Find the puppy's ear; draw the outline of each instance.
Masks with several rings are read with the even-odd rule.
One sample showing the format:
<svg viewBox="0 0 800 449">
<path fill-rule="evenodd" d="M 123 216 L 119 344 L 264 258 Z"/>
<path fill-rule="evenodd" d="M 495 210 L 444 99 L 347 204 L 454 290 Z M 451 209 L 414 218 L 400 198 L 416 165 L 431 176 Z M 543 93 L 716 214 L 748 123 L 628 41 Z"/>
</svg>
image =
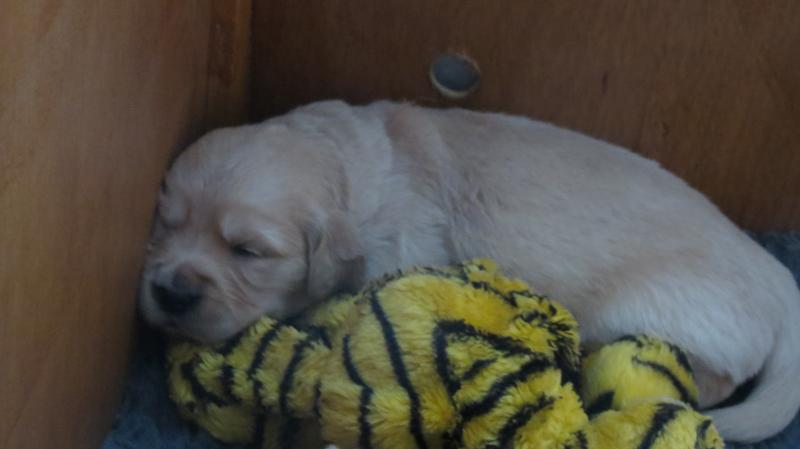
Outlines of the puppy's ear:
<svg viewBox="0 0 800 449">
<path fill-rule="evenodd" d="M 330 216 L 325 222 L 313 224 L 309 227 L 306 234 L 308 251 L 307 292 L 314 299 L 322 299 L 336 292 L 350 290 L 358 287 L 364 272 L 364 257 L 362 248 L 356 235 L 356 228 L 344 214 L 337 212 Z"/>
</svg>

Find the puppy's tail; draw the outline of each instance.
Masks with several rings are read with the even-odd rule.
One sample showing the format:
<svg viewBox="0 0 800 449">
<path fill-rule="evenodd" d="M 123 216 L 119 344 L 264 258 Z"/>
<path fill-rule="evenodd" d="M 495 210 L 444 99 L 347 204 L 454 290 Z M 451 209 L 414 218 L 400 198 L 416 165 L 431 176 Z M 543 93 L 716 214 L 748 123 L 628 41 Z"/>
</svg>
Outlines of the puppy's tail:
<svg viewBox="0 0 800 449">
<path fill-rule="evenodd" d="M 772 436 L 784 429 L 796 415 L 800 406 L 800 340 L 800 295 L 793 283 L 792 287 L 793 297 L 781 328 L 778 332 L 776 344 L 772 353 L 768 358 L 753 391 L 741 404 L 709 411 L 721 435 L 727 440 L 741 442 L 755 442 Z"/>
</svg>

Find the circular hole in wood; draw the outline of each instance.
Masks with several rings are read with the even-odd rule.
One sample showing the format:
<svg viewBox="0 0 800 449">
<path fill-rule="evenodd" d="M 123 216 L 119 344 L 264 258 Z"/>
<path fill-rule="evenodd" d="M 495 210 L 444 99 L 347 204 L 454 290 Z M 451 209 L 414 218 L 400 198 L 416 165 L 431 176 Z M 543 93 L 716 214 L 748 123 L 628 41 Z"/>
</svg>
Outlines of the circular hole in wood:
<svg viewBox="0 0 800 449">
<path fill-rule="evenodd" d="M 467 96 L 476 90 L 479 86 L 481 77 L 480 70 L 476 62 L 466 56 L 453 53 L 446 53 L 437 57 L 431 64 L 429 74 L 431 82 L 440 94 L 449 99 L 461 99 Z"/>
</svg>

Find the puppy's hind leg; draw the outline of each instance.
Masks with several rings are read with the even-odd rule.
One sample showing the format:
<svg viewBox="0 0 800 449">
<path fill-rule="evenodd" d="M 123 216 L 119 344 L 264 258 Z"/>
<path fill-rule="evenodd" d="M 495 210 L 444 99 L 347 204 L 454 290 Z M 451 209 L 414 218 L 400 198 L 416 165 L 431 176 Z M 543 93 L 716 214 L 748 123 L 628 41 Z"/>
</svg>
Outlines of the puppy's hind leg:
<svg viewBox="0 0 800 449">
<path fill-rule="evenodd" d="M 696 270 L 685 264 L 663 262 L 650 265 L 639 264 L 608 280 L 599 291 L 598 297 L 584 302 L 585 306 L 576 310 L 583 338 L 590 342 L 606 343 L 624 335 L 643 334 L 657 337 L 676 345 L 690 355 L 690 361 L 699 389 L 699 402 L 701 407 L 713 405 L 728 397 L 738 385 L 756 374 L 763 364 L 774 343 L 774 329 L 770 328 L 767 311 L 748 303 L 744 296 L 749 291 L 739 280 L 716 274 L 710 270 Z"/>
<path fill-rule="evenodd" d="M 718 373 L 711 368 L 701 359 L 689 353 L 688 357 L 698 389 L 698 405 L 701 410 L 714 406 L 722 402 L 733 394 L 737 387 L 736 383 L 732 379 L 730 375 Z"/>
</svg>

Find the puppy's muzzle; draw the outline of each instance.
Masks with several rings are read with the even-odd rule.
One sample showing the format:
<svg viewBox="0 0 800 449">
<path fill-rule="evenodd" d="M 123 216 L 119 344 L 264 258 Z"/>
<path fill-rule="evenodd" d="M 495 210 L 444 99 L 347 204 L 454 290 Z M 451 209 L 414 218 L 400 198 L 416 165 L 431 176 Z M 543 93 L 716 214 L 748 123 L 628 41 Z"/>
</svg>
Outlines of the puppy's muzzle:
<svg viewBox="0 0 800 449">
<path fill-rule="evenodd" d="M 151 282 L 152 295 L 163 312 L 174 317 L 178 317 L 187 313 L 196 307 L 202 299 L 204 289 L 202 284 L 197 278 L 182 271 L 176 271 L 171 278 L 155 280 Z"/>
</svg>

